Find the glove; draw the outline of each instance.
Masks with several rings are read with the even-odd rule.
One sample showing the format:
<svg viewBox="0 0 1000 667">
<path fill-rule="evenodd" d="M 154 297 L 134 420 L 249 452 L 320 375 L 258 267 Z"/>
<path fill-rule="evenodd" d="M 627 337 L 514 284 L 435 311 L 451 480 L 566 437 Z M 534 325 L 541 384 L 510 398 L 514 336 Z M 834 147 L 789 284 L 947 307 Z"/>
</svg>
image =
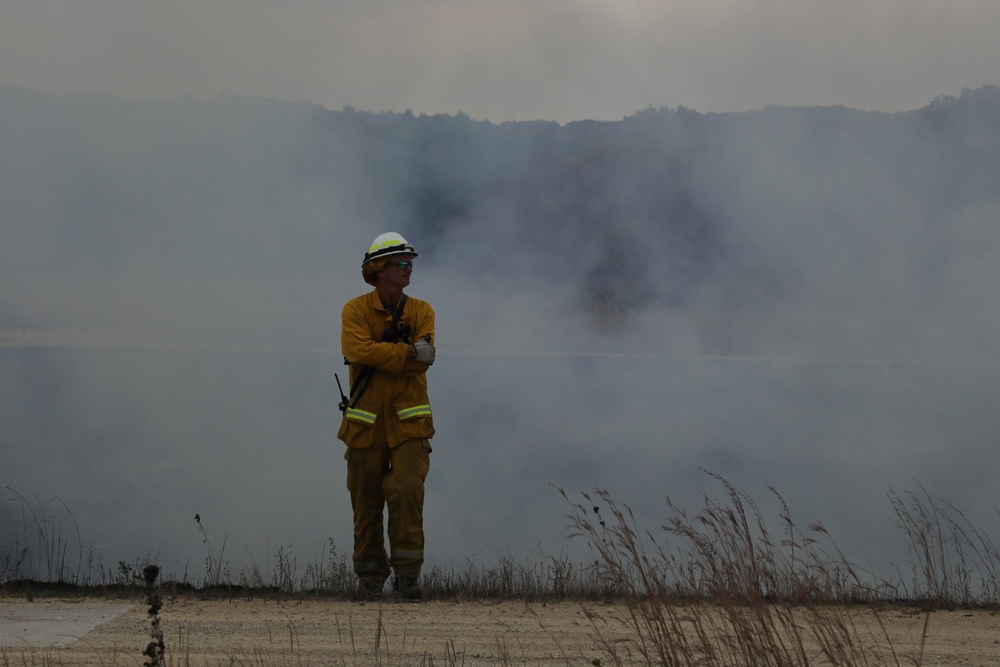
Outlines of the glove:
<svg viewBox="0 0 1000 667">
<path fill-rule="evenodd" d="M 435 359 L 436 353 L 434 346 L 430 343 L 428 339 L 419 339 L 414 345 L 417 352 L 415 359 L 417 361 L 428 365 L 432 365 Z"/>
</svg>

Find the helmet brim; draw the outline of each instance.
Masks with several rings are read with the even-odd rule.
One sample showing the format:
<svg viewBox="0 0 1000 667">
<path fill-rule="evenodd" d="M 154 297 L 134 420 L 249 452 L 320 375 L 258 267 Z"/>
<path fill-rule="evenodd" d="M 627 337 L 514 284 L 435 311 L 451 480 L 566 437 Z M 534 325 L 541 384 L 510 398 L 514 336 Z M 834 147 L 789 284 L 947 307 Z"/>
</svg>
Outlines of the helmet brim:
<svg viewBox="0 0 1000 667">
<path fill-rule="evenodd" d="M 370 253 L 366 253 L 362 266 L 375 259 L 397 254 L 409 254 L 415 257 L 419 255 L 410 244 L 401 244 L 401 245 L 389 246 Z"/>
</svg>

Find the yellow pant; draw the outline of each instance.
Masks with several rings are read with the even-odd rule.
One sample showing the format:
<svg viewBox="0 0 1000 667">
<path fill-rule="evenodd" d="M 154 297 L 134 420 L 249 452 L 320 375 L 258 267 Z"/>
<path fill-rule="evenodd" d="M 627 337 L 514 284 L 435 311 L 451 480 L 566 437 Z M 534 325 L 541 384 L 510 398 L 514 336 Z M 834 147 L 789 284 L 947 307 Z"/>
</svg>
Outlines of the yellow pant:
<svg viewBox="0 0 1000 667">
<path fill-rule="evenodd" d="M 347 485 L 350 493 L 354 518 L 354 569 L 360 577 L 383 583 L 388 576 L 390 563 L 397 577 L 419 577 L 424 557 L 423 511 L 424 499 L 424 484 L 429 468 L 430 445 L 428 439 L 410 439 L 393 448 L 348 449 L 345 457 L 348 462 Z M 383 518 L 386 506 L 388 510 L 388 533 L 391 555 L 387 556 L 384 545 Z"/>
</svg>

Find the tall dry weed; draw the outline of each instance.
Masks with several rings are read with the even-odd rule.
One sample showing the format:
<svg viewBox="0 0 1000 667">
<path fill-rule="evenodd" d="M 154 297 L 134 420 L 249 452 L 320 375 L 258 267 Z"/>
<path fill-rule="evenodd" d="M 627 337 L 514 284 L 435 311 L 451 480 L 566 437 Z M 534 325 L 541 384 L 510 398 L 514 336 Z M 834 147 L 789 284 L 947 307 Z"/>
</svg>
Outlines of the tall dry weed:
<svg viewBox="0 0 1000 667">
<path fill-rule="evenodd" d="M 936 503 L 924 487 L 918 491 L 899 493 L 889 490 L 889 499 L 896 518 L 896 524 L 907 536 L 909 545 L 911 586 L 905 597 L 931 608 L 953 608 L 961 606 L 996 606 L 1000 601 L 1000 551 L 987 534 L 973 524 L 964 513 L 949 503 Z"/>
<path fill-rule="evenodd" d="M 666 498 L 667 513 L 662 536 L 638 529 L 631 509 L 618 504 L 605 490 L 581 494 L 585 502 L 570 502 L 572 535 L 585 538 L 595 553 L 595 568 L 627 604 L 635 637 L 628 645 L 604 643 L 603 648 L 612 664 L 640 662 L 669 666 L 794 665 L 899 665 L 903 660 L 880 619 L 878 604 L 893 598 L 896 588 L 849 563 L 823 527 L 813 523 L 806 534 L 796 526 L 782 497 L 770 488 L 780 504 L 781 538 L 774 537 L 755 501 L 720 476 L 709 473 L 725 489 L 724 501 L 705 496 L 701 509 L 692 516 Z M 919 664 L 919 646 L 905 660 Z"/>
</svg>

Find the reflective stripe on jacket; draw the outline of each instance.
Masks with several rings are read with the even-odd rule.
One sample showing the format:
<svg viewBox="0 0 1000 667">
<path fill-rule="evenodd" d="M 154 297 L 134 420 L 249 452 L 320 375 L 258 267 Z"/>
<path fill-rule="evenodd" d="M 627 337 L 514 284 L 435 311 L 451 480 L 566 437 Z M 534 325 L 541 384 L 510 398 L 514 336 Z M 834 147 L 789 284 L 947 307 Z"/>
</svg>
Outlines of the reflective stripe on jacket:
<svg viewBox="0 0 1000 667">
<path fill-rule="evenodd" d="M 376 290 L 348 301 L 342 312 L 342 351 L 350 366 L 350 387 L 366 365 L 374 370 L 357 402 L 356 396 L 350 396 L 350 403 L 337 436 L 351 448 L 365 448 L 375 446 L 395 446 L 408 439 L 433 437 L 434 430 L 426 379 L 427 365 L 407 358 L 409 344 L 401 342 L 381 342 L 385 331 L 392 321 L 392 313 L 380 301 Z M 411 329 L 410 342 L 429 336 L 434 344 L 434 311 L 428 303 L 408 296 L 401 319 Z"/>
</svg>

